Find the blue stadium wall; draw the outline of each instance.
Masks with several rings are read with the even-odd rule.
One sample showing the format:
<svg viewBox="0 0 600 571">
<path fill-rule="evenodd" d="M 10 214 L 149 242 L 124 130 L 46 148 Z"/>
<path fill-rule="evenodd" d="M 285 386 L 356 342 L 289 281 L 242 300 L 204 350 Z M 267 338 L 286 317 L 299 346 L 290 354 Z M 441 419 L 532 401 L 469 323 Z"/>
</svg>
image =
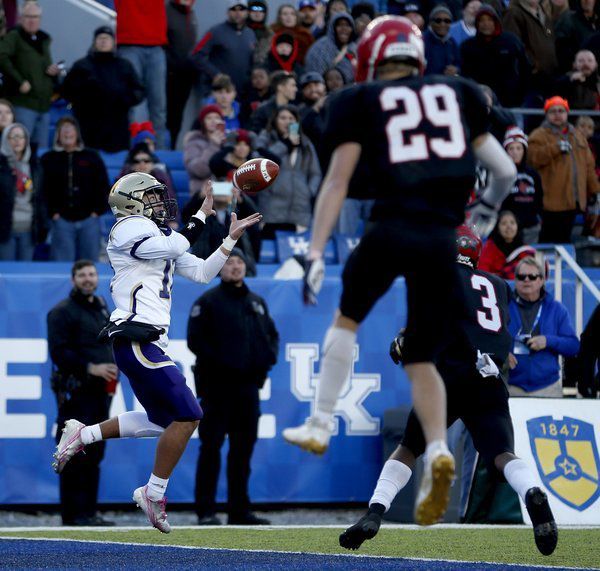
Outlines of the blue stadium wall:
<svg viewBox="0 0 600 571">
<path fill-rule="evenodd" d="M 273 267 L 262 266 L 258 278 L 248 280 L 249 287 L 266 299 L 281 336 L 279 359 L 262 391 L 260 436 L 252 462 L 251 497 L 255 502 L 338 502 L 367 500 L 382 464 L 381 420 L 384 410 L 410 402 L 409 385 L 401 369 L 394 366 L 388 356 L 389 341 L 405 321 L 404 282 L 399 279 L 377 305 L 360 330 L 352 375 L 344 389 L 337 416 L 338 432 L 326 456 L 317 458 L 285 444 L 280 434 L 284 428 L 302 422 L 310 413 L 310 405 L 319 371 L 319 345 L 336 307 L 340 293 L 339 267 L 329 268 L 318 307 L 304 308 L 300 300 L 300 284 L 296 281 L 275 281 L 270 276 Z M 46 344 L 46 314 L 53 305 L 68 295 L 70 288 L 70 264 L 34 263 L 28 264 L 0 263 L 0 504 L 52 504 L 58 502 L 58 479 L 50 467 L 54 443 L 56 405 L 49 381 L 51 366 Z M 130 502 L 131 491 L 146 481 L 153 462 L 155 439 L 109 441 L 103 465 L 100 489 L 100 502 Z M 174 287 L 170 353 L 193 385 L 191 369 L 193 358 L 185 343 L 187 320 L 192 303 L 210 286 L 202 286 L 177 278 Z M 173 476 L 169 488 L 170 502 L 192 502 L 199 443 L 193 438 Z M 126 379 L 122 378 L 111 412 L 115 414 L 135 408 L 136 404 Z M 111 303 L 108 288 L 112 272 L 108 266 L 100 265 L 100 293 Z M 563 296 L 573 316 L 574 283 L 567 279 Z M 226 483 L 222 472 L 218 490 L 218 501 L 226 501 Z M 596 305 L 594 300 L 585 295 L 585 320 Z M 235 355 L 235 339 L 230 349 Z"/>
</svg>

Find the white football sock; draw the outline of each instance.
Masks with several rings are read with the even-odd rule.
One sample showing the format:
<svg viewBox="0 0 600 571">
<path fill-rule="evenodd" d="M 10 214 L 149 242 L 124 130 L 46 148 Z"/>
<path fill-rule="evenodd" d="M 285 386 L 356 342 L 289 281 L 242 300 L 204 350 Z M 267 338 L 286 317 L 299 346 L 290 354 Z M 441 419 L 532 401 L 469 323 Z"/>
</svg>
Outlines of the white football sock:
<svg viewBox="0 0 600 571">
<path fill-rule="evenodd" d="M 433 454 L 441 452 L 446 454 L 451 455 L 446 442 L 443 440 L 434 440 L 427 445 L 425 452 L 425 460 L 431 454 Z"/>
<path fill-rule="evenodd" d="M 147 414 L 141 411 L 130 411 L 118 415 L 119 429 L 120 438 L 132 437 L 136 438 L 145 437 L 155 437 L 160 436 L 164 432 L 164 428 L 149 421 Z"/>
<path fill-rule="evenodd" d="M 154 501 L 158 501 L 164 498 L 169 479 L 163 479 L 156 476 L 152 473 L 148 482 L 147 487 L 147 494 L 150 499 Z"/>
<path fill-rule="evenodd" d="M 516 458 L 505 465 L 503 472 L 505 477 L 509 484 L 517 493 L 522 500 L 525 501 L 525 497 L 528 490 L 539 485 L 538 481 L 533 470 L 528 465 L 525 461 L 520 458 Z"/>
<path fill-rule="evenodd" d="M 412 474 L 412 470 L 405 464 L 399 461 L 392 459 L 386 461 L 381 472 L 374 492 L 369 502 L 369 506 L 376 503 L 384 505 L 386 511 L 389 510 L 391 504 L 398 492 L 406 486 Z"/>
<path fill-rule="evenodd" d="M 96 442 L 100 441 L 103 439 L 101 431 L 99 424 L 89 426 L 85 426 L 81 431 L 81 439 L 84 445 L 87 445 Z"/>
<path fill-rule="evenodd" d="M 356 340 L 356 332 L 346 329 L 332 326 L 327 331 L 323 345 L 320 373 L 316 391 L 316 395 L 313 416 L 323 423 L 327 423 L 331 420 L 340 391 L 350 372 L 353 360 L 354 345 Z"/>
</svg>

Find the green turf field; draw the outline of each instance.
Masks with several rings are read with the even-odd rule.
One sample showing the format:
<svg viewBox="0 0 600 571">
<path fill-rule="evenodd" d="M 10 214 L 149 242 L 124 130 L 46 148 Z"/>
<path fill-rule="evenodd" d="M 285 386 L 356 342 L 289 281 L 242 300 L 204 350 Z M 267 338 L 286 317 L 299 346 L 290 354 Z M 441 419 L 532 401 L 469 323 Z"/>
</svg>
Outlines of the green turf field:
<svg viewBox="0 0 600 571">
<path fill-rule="evenodd" d="M 242 529 L 224 528 L 175 528 L 170 535 L 164 535 L 155 530 L 106 530 L 70 531 L 66 530 L 13 532 L 1 530 L 0 537 L 56 538 L 92 540 L 206 547 L 323 553 L 354 553 L 400 557 L 411 557 L 503 563 L 514 563 L 550 566 L 568 566 L 584 568 L 600 568 L 600 529 L 561 529 L 557 551 L 551 557 L 545 557 L 536 552 L 531 529 L 497 528 L 485 529 L 443 528 L 419 530 L 383 528 L 375 539 L 364 544 L 358 552 L 350 552 L 339 547 L 338 536 L 342 528 Z"/>
</svg>

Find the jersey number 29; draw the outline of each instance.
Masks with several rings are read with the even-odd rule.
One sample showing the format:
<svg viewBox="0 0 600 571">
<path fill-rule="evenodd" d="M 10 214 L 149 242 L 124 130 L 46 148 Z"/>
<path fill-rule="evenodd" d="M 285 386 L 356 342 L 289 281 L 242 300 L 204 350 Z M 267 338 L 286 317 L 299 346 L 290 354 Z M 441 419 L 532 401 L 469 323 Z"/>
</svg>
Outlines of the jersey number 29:
<svg viewBox="0 0 600 571">
<path fill-rule="evenodd" d="M 386 126 L 390 162 L 394 164 L 406 162 L 427 160 L 433 154 L 442 159 L 458 159 L 465 153 L 466 147 L 465 135 L 455 91 L 450 86 L 443 84 L 435 84 L 422 87 L 418 92 L 406 86 L 387 87 L 380 93 L 380 103 L 384 111 L 401 110 L 390 118 Z M 438 136 L 429 137 L 418 129 L 424 117 L 435 127 L 447 128 L 448 132 L 447 137 Z M 416 130 L 412 135 L 406 135 L 408 130 Z"/>
</svg>

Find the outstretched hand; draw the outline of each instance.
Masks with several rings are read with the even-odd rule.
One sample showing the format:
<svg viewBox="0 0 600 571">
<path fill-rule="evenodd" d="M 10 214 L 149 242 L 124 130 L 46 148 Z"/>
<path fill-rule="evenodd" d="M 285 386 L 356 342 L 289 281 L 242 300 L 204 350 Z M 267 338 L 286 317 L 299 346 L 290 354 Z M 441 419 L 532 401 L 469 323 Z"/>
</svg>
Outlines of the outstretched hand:
<svg viewBox="0 0 600 571">
<path fill-rule="evenodd" d="M 217 215 L 213 207 L 213 200 L 214 202 L 212 187 L 212 181 L 209 179 L 205 184 L 204 189 L 203 189 L 205 197 L 200 209 L 205 214 L 206 218 L 212 215 Z"/>
<path fill-rule="evenodd" d="M 231 222 L 229 230 L 229 235 L 232 239 L 237 240 L 242 236 L 246 229 L 256 224 L 262 220 L 262 215 L 259 213 L 255 213 L 243 219 L 238 220 L 237 215 L 234 211 L 231 215 Z"/>
</svg>

